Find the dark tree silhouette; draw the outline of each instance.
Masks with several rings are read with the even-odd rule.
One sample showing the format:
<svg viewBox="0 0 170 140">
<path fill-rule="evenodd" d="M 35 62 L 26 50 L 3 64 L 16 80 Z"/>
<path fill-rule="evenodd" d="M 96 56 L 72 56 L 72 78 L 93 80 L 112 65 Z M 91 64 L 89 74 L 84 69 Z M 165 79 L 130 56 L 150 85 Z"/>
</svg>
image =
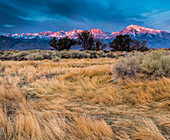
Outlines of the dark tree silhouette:
<svg viewBox="0 0 170 140">
<path fill-rule="evenodd" d="M 117 35 L 119 36 L 115 36 L 117 37 L 109 44 L 111 48 L 115 51 L 130 51 L 134 50 L 141 51 L 147 51 L 148 49 L 148 47 L 146 45 L 147 42 L 146 41 L 142 41 L 132 40 L 130 36 L 128 35 Z"/>
<path fill-rule="evenodd" d="M 59 51 L 64 50 L 69 50 L 71 47 L 72 46 L 76 44 L 76 41 L 73 39 L 71 39 L 66 36 L 67 37 L 61 38 L 58 40 L 57 41 L 56 37 L 54 37 L 49 41 L 49 45 L 53 47 L 54 48 Z"/>
<path fill-rule="evenodd" d="M 85 50 L 94 50 L 94 36 L 88 31 L 83 31 L 82 33 L 78 34 L 78 44 L 83 46 L 81 47 Z"/>
<path fill-rule="evenodd" d="M 72 46 L 76 44 L 76 41 L 73 39 L 67 38 L 69 37 L 63 37 L 65 38 L 60 38 L 58 42 L 58 45 L 60 50 L 65 50 L 63 49 L 69 50 L 71 47 Z"/>
<path fill-rule="evenodd" d="M 108 45 L 104 44 L 102 46 L 102 50 L 104 50 L 107 46 Z"/>
<path fill-rule="evenodd" d="M 97 51 L 101 50 L 102 42 L 97 39 L 95 43 L 96 44 L 95 49 Z"/>
<path fill-rule="evenodd" d="M 105 48 L 106 48 L 106 44 L 103 44 L 101 41 L 100 42 L 98 38 L 96 41 L 95 39 L 95 48 L 93 48 L 97 51 L 102 50 Z"/>
<path fill-rule="evenodd" d="M 57 50 L 58 50 L 58 43 L 57 45 L 58 42 L 56 38 L 57 37 L 53 37 L 49 42 L 49 45 Z"/>
<path fill-rule="evenodd" d="M 146 45 L 147 41 L 143 41 L 133 40 L 132 44 L 130 50 L 131 48 L 131 52 L 132 50 L 143 51 L 148 51 L 149 50 L 147 46 Z"/>
<path fill-rule="evenodd" d="M 109 44 L 111 48 L 115 51 L 130 51 L 130 47 L 132 42 L 132 40 L 129 35 L 117 35 L 119 36 L 115 36 L 117 37 Z"/>
</svg>

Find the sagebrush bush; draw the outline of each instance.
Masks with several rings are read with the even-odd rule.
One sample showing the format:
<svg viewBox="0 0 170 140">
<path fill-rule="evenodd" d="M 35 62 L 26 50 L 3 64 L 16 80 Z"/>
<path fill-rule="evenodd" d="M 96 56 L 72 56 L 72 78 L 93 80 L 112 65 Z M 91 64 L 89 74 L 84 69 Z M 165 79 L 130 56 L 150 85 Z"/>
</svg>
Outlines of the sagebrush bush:
<svg viewBox="0 0 170 140">
<path fill-rule="evenodd" d="M 99 57 L 97 53 L 98 52 L 92 51 L 90 51 L 89 54 L 90 54 L 90 58 L 98 58 Z"/>
<path fill-rule="evenodd" d="M 113 66 L 112 71 L 114 75 L 113 80 L 116 80 L 120 78 L 124 79 L 131 78 L 129 79 L 135 78 L 140 76 L 151 77 L 161 76 L 170 77 L 170 52 L 167 50 L 155 50 L 157 51 L 153 51 L 146 53 L 138 53 L 130 54 L 124 57 L 119 59 Z"/>
<path fill-rule="evenodd" d="M 44 58 L 41 54 L 37 54 L 39 55 L 35 56 L 34 60 L 43 60 Z"/>
<path fill-rule="evenodd" d="M 34 60 L 35 56 L 34 54 L 30 54 L 26 56 L 25 59 L 26 60 Z"/>
<path fill-rule="evenodd" d="M 158 76 L 170 76 L 170 52 L 166 50 L 159 50 L 155 51 L 152 51 L 146 55 L 144 59 L 143 60 L 142 66 L 143 72 L 149 75 Z"/>
<path fill-rule="evenodd" d="M 47 59 L 51 60 L 55 58 L 56 56 L 62 59 L 69 59 L 76 58 L 80 59 L 89 58 L 99 58 L 103 57 L 114 58 L 118 58 L 124 56 L 125 56 L 129 53 L 125 52 L 120 52 L 104 51 L 95 51 L 87 50 L 83 51 L 75 50 L 66 51 L 66 50 L 61 51 L 43 50 L 31 50 L 21 51 L 15 50 L 11 50 L 9 51 L 0 51 L 0 60 L 12 60 L 16 61 L 29 60 L 40 60 Z"/>
<path fill-rule="evenodd" d="M 106 57 L 103 51 L 98 51 L 97 54 L 99 57 Z"/>
<path fill-rule="evenodd" d="M 113 71 L 114 76 L 113 80 L 116 80 L 120 78 L 133 78 L 137 77 L 137 72 L 138 74 L 141 70 L 141 66 L 142 56 L 141 54 L 139 58 L 136 53 L 135 55 L 129 54 L 128 56 L 120 58 L 113 66 L 112 69 L 112 73 Z"/>
<path fill-rule="evenodd" d="M 60 58 L 59 57 L 55 57 L 54 59 L 53 57 L 53 62 L 59 62 L 60 60 Z"/>
<path fill-rule="evenodd" d="M 114 53 L 110 52 L 109 54 L 108 52 L 106 56 L 110 58 L 114 58 L 115 57 Z"/>
<path fill-rule="evenodd" d="M 75 51 L 76 52 L 72 52 L 70 57 L 73 58 L 79 58 L 80 59 L 85 58 L 89 58 L 90 56 L 91 55 L 85 52 Z"/>
<path fill-rule="evenodd" d="M 17 53 L 12 56 L 13 58 L 13 60 L 19 60 L 17 61 L 21 60 L 25 60 L 25 57 L 30 54 L 26 53 L 28 52 L 19 52 L 21 53 Z"/>
<path fill-rule="evenodd" d="M 64 51 L 60 53 L 59 57 L 62 58 L 66 59 L 70 58 L 70 52 L 68 51 Z"/>
</svg>

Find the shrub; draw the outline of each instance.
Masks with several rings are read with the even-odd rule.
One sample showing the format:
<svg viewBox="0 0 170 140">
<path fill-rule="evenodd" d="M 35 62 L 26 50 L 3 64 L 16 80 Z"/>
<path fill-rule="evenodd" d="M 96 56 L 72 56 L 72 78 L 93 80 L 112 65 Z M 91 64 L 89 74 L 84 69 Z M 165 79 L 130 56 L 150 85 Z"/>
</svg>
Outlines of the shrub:
<svg viewBox="0 0 170 140">
<path fill-rule="evenodd" d="M 85 58 L 89 58 L 90 56 L 90 54 L 83 52 L 75 51 L 77 52 L 72 52 L 70 57 L 72 58 L 76 58 L 80 59 Z"/>
<path fill-rule="evenodd" d="M 33 60 L 43 60 L 45 58 L 40 54 L 39 54 L 33 58 L 35 59 Z"/>
<path fill-rule="evenodd" d="M 62 51 L 59 55 L 60 58 L 69 59 L 70 57 L 70 52 L 66 51 Z"/>
<path fill-rule="evenodd" d="M 107 57 L 112 58 L 116 57 L 115 56 L 113 52 L 109 52 L 111 53 L 107 53 Z"/>
<path fill-rule="evenodd" d="M 112 71 L 114 75 L 113 80 L 115 81 L 119 79 L 120 78 L 127 79 L 131 78 L 129 79 L 137 77 L 137 75 L 141 70 L 141 59 L 137 59 L 137 55 L 139 54 L 133 54 L 135 55 L 130 54 L 125 57 L 120 58 L 113 66 L 112 69 Z"/>
<path fill-rule="evenodd" d="M 21 57 L 28 55 L 28 53 L 23 51 L 24 52 L 19 53 L 18 56 Z"/>
<path fill-rule="evenodd" d="M 1 50 L 0 53 L 0 55 L 1 57 L 4 53 L 5 52 Z"/>
<path fill-rule="evenodd" d="M 50 58 L 51 54 L 47 53 L 41 55 L 44 57 L 42 58 L 47 59 L 51 59 L 51 56 Z"/>
<path fill-rule="evenodd" d="M 60 60 L 60 58 L 59 57 L 55 57 L 53 60 L 53 62 L 59 62 Z"/>
<path fill-rule="evenodd" d="M 102 51 L 97 51 L 98 58 L 99 57 L 106 57 L 105 53 Z"/>
<path fill-rule="evenodd" d="M 121 78 L 124 79 L 130 79 L 142 76 L 144 76 L 147 78 L 152 77 L 163 76 L 170 77 L 170 51 L 164 50 L 155 50 L 157 51 L 153 51 L 146 53 L 139 53 L 135 52 L 128 55 L 119 59 L 113 66 L 112 71 L 114 74 L 113 80 L 115 81 Z"/>
<path fill-rule="evenodd" d="M 99 57 L 96 51 L 90 51 L 89 54 L 90 54 L 90 58 L 98 58 Z"/>
<path fill-rule="evenodd" d="M 34 54 L 30 54 L 26 56 L 25 59 L 26 60 L 34 60 L 34 56 L 35 58 Z"/>
<path fill-rule="evenodd" d="M 28 53 L 23 51 L 19 53 L 18 53 L 13 56 L 13 60 L 19 60 L 17 61 L 21 60 L 25 60 L 25 58 L 28 54 Z"/>
<path fill-rule="evenodd" d="M 166 50 L 155 50 L 157 51 L 152 51 L 146 55 L 144 59 L 143 60 L 142 66 L 143 70 L 143 72 L 147 74 L 147 75 L 160 76 L 170 76 L 170 52 Z"/>
</svg>

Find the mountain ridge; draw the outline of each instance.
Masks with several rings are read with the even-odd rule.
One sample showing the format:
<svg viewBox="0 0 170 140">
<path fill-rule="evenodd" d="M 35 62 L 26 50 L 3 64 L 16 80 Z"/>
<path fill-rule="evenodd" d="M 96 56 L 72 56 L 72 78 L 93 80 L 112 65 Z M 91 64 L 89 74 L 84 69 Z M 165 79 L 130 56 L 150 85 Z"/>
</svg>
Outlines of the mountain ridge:
<svg viewBox="0 0 170 140">
<path fill-rule="evenodd" d="M 123 34 L 121 35 L 130 34 L 138 33 L 136 34 L 142 33 L 142 34 L 146 33 L 157 34 L 164 33 L 168 33 L 168 32 L 160 30 L 154 29 L 143 27 L 136 25 L 129 25 L 121 31 L 120 32 L 118 31 L 115 32 L 111 31 L 106 33 L 100 29 L 91 29 L 87 31 L 91 32 L 94 36 L 95 37 L 101 39 L 110 39 L 116 36 L 116 35 Z M 66 32 L 64 31 L 58 31 L 56 32 L 52 31 L 48 31 L 36 33 L 25 33 L 17 34 L 19 33 L 11 34 L 12 33 L 7 34 L 3 34 L 3 36 L 11 37 L 15 38 L 19 38 L 32 39 L 34 37 L 46 38 L 50 38 L 54 37 L 61 38 L 67 36 L 71 38 L 72 38 L 76 39 L 78 34 L 84 31 L 85 30 L 81 30 L 76 29 L 69 31 Z M 110 35 L 106 34 L 109 33 Z"/>
<path fill-rule="evenodd" d="M 116 36 L 121 34 L 123 35 L 127 34 L 131 36 L 132 39 L 142 40 L 146 40 L 148 43 L 146 44 L 150 46 L 148 47 L 157 48 L 165 48 L 163 47 L 169 48 L 170 46 L 170 33 L 169 33 L 165 31 L 154 29 L 143 27 L 136 25 L 129 25 L 121 31 L 119 33 L 118 31 L 114 32 L 113 31 L 109 32 L 105 32 L 100 29 L 93 29 L 87 30 L 92 33 L 95 39 L 99 39 L 105 43 L 107 44 L 113 40 Z M 36 44 L 35 40 L 38 42 L 45 42 L 45 48 L 46 48 L 48 44 L 48 39 L 49 41 L 52 37 L 61 38 L 68 36 L 69 38 L 76 39 L 78 38 L 78 34 L 83 32 L 85 30 L 81 30 L 75 29 L 74 30 L 65 32 L 66 31 L 58 31 L 56 32 L 52 31 L 48 31 L 37 33 L 25 33 L 17 34 L 19 33 L 11 34 L 4 34 L 1 36 L 7 37 L 11 37 L 17 40 L 18 43 L 18 40 L 22 42 L 22 45 L 24 45 L 24 42 L 31 42 L 33 39 L 34 44 Z M 14 49 L 16 48 L 14 47 L 13 47 Z M 40 41 L 37 40 L 42 40 Z"/>
</svg>

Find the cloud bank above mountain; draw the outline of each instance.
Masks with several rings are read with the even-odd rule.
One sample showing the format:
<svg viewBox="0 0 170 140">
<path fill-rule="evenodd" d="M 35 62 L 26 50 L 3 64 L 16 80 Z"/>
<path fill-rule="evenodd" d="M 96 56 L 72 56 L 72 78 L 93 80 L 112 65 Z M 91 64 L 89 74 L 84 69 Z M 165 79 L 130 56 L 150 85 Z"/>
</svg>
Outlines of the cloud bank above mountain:
<svg viewBox="0 0 170 140">
<path fill-rule="evenodd" d="M 105 31 L 118 31 L 122 30 L 126 26 L 132 24 L 136 24 L 142 26 L 146 26 L 150 28 L 154 28 L 167 31 L 170 31 L 170 1 L 168 0 L 131 0 L 122 0 L 118 1 L 114 0 L 42 0 L 0 0 L 0 34 L 5 33 L 10 33 L 35 32 L 41 32 L 49 30 L 54 31 L 58 31 L 62 30 L 66 31 L 75 29 L 75 28 L 79 29 L 88 30 L 92 28 L 99 28 Z"/>
</svg>

